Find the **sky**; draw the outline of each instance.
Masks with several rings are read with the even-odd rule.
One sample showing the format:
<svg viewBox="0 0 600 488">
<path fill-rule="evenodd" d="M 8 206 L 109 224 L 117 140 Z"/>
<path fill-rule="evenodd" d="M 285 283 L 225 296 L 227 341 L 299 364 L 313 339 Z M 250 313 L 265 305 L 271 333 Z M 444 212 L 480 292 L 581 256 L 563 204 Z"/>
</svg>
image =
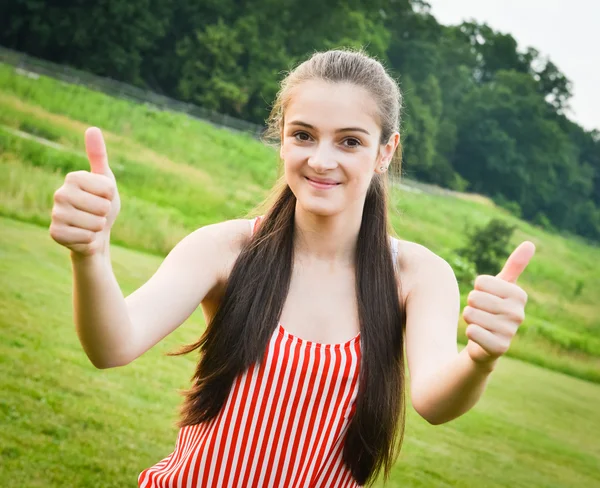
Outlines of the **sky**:
<svg viewBox="0 0 600 488">
<path fill-rule="evenodd" d="M 587 130 L 600 129 L 600 3 L 596 0 L 427 0 L 431 7 L 431 14 L 441 23 L 447 25 L 458 24 L 465 20 L 475 20 L 481 23 L 485 22 L 496 31 L 510 34 L 517 40 L 520 51 L 531 46 L 540 52 L 540 56 L 547 56 L 572 83 L 573 96 L 570 101 L 571 111 L 566 113 L 569 117 Z"/>
</svg>

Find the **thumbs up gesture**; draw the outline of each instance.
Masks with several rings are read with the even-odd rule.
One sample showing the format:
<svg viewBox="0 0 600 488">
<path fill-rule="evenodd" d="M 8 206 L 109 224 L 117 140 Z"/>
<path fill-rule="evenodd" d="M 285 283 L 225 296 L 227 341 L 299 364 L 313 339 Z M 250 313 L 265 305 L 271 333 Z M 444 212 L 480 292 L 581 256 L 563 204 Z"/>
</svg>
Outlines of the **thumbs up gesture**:
<svg viewBox="0 0 600 488">
<path fill-rule="evenodd" d="M 464 308 L 462 316 L 467 324 L 466 334 L 469 340 L 466 348 L 473 361 L 481 365 L 492 364 L 509 349 L 510 344 L 525 316 L 524 311 L 528 296 L 526 292 L 515 283 L 529 263 L 535 252 L 535 245 L 531 242 L 525 241 L 511 254 L 502 270 L 497 276 L 481 275 L 476 278 L 473 291 L 468 294 L 468 305 Z"/>
<path fill-rule="evenodd" d="M 52 221 L 49 229 L 51 237 L 60 244 L 68 248 L 77 255 L 86 256 L 105 252 L 108 248 L 111 229 L 120 210 L 120 200 L 114 175 L 109 166 L 105 143 L 100 129 L 92 127 L 85 132 L 85 145 L 91 171 L 84 170 L 67 173 L 64 184 L 54 193 L 54 202 L 52 210 Z"/>
</svg>

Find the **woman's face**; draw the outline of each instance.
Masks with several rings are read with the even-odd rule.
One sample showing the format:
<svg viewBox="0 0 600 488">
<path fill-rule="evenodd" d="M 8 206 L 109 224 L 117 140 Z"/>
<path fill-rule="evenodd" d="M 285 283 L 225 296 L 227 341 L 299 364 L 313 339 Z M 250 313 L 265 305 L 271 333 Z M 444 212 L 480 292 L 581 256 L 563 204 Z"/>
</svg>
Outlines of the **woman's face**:
<svg viewBox="0 0 600 488">
<path fill-rule="evenodd" d="M 363 88 L 347 83 L 329 83 L 322 81 L 307 81 L 295 88 L 285 112 L 280 155 L 284 162 L 285 177 L 300 206 L 307 211 L 320 215 L 334 215 L 353 208 L 361 212 L 369 185 L 374 174 L 381 172 L 380 165 L 387 166 L 398 144 L 399 136 L 396 132 L 384 146 L 379 144 L 381 130 L 377 118 L 377 106 L 369 92 Z"/>
</svg>

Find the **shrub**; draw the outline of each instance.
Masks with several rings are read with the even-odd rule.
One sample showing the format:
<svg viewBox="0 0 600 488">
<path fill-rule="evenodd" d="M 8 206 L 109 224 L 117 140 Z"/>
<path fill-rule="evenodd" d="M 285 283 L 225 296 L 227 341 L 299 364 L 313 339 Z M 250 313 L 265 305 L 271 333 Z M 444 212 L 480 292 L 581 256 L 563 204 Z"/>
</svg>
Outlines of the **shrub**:
<svg viewBox="0 0 600 488">
<path fill-rule="evenodd" d="M 495 275 L 499 273 L 505 261 L 512 251 L 510 247 L 510 239 L 516 227 L 508 224 L 502 219 L 494 218 L 485 226 L 466 228 L 465 233 L 469 239 L 468 244 L 456 251 L 458 255 L 468 260 L 474 264 L 477 274 L 488 274 Z"/>
</svg>

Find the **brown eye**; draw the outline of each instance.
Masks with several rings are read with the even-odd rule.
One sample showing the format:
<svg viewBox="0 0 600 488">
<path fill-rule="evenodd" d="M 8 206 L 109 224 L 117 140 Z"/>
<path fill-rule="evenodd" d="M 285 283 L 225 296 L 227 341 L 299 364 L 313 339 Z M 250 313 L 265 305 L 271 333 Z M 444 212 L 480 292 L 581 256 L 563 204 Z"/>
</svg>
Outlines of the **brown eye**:
<svg viewBox="0 0 600 488">
<path fill-rule="evenodd" d="M 359 140 L 354 138 L 349 138 L 344 141 L 344 142 L 349 143 L 347 142 L 351 142 L 351 144 L 346 146 L 346 147 L 353 148 L 359 147 L 361 144 Z"/>
<path fill-rule="evenodd" d="M 310 138 L 310 136 L 305 132 L 299 131 L 301 132 L 296 132 L 296 133 L 292 135 L 298 140 L 302 142 L 305 142 L 309 140 Z M 306 136 L 306 138 L 299 138 L 299 136 Z"/>
</svg>

